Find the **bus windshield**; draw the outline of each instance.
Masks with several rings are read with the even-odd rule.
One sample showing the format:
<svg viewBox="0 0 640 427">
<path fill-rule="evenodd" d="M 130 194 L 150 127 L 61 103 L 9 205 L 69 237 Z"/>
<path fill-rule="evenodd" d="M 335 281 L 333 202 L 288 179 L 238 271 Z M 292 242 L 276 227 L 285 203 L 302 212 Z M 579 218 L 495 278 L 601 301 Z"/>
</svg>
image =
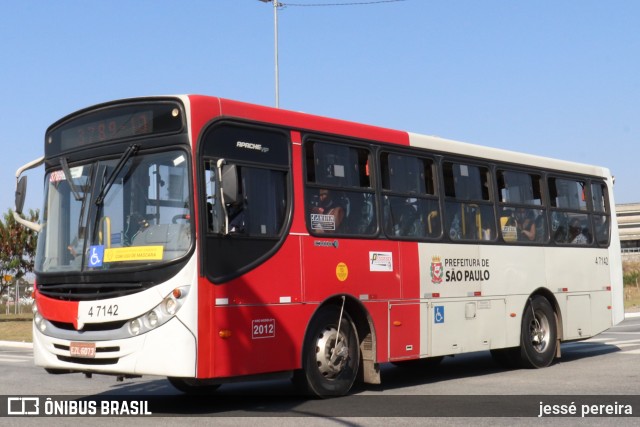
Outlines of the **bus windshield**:
<svg viewBox="0 0 640 427">
<path fill-rule="evenodd" d="M 65 172 L 64 167 L 50 172 L 46 175 L 45 202 L 43 220 L 44 227 L 39 236 L 35 270 L 42 273 L 71 272 L 87 272 L 118 269 L 171 261 L 182 257 L 188 252 L 192 242 L 188 160 L 185 152 L 176 150 L 162 153 L 146 154 L 131 154 L 125 157 L 69 166 Z M 67 165 L 63 158 L 61 165 Z"/>
</svg>

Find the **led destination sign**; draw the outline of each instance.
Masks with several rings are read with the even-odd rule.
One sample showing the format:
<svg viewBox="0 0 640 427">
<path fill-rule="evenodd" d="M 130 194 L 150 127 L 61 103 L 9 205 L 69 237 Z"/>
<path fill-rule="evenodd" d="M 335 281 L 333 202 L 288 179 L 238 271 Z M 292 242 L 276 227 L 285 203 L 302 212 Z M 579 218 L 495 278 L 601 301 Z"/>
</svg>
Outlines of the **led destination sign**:
<svg viewBox="0 0 640 427">
<path fill-rule="evenodd" d="M 86 123 L 66 129 L 61 132 L 62 148 L 97 143 L 134 136 L 142 136 L 153 132 L 153 115 L 152 111 L 141 111 L 135 113 L 115 116 L 104 118 Z"/>
<path fill-rule="evenodd" d="M 179 132 L 183 129 L 183 115 L 178 103 L 163 101 L 150 103 L 130 103 L 107 107 L 99 107 L 92 111 L 85 111 L 78 115 L 68 117 L 53 126 L 48 132 L 46 148 L 48 155 L 54 155 L 58 153 L 109 142 L 147 136 Z"/>
</svg>

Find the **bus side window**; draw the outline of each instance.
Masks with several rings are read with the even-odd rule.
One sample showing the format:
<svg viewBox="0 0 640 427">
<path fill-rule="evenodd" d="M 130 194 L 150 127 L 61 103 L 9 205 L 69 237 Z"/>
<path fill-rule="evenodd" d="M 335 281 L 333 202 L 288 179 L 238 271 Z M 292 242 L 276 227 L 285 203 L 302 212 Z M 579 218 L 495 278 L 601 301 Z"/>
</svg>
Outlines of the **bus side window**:
<svg viewBox="0 0 640 427">
<path fill-rule="evenodd" d="M 500 227 L 503 241 L 507 243 L 529 244 L 546 242 L 547 236 L 546 211 L 542 203 L 542 175 L 521 171 L 498 169 L 496 174 L 498 186 L 498 194 L 501 213 L 500 218 Z"/>
<path fill-rule="evenodd" d="M 594 208 L 594 200 L 588 201 L 589 185 L 585 180 L 579 179 L 559 178 L 552 177 L 548 178 L 550 200 L 552 211 L 552 234 L 555 242 L 560 244 L 579 245 L 593 245 L 592 213 L 588 212 Z"/>
<path fill-rule="evenodd" d="M 244 166 L 240 168 L 240 185 L 238 202 L 229 208 L 229 229 L 231 233 L 245 234 L 253 236 L 275 236 L 279 234 L 285 219 L 286 197 L 286 172 L 264 168 L 257 168 Z"/>
<path fill-rule="evenodd" d="M 446 231 L 452 240 L 489 241 L 496 239 L 495 216 L 489 189 L 490 173 L 487 167 L 449 162 L 443 162 L 443 169 L 446 203 L 445 201 Z"/>
<path fill-rule="evenodd" d="M 382 184 L 384 195 L 384 232 L 391 237 L 400 237 L 420 239 L 440 237 L 441 231 L 439 206 L 435 192 L 434 165 L 433 159 L 401 154 L 389 153 L 382 153 L 380 158 L 382 174 Z"/>
<path fill-rule="evenodd" d="M 594 212 L 593 218 L 595 238 L 598 245 L 604 247 L 608 246 L 610 237 L 610 218 L 607 193 L 607 186 L 602 182 L 591 182 L 592 208 Z"/>
<path fill-rule="evenodd" d="M 332 233 L 352 235 L 371 235 L 376 231 L 375 198 L 369 174 L 369 149 L 335 143 L 309 142 L 305 144 L 305 154 L 307 174 L 306 203 L 305 207 L 308 229 L 314 233 Z"/>
<path fill-rule="evenodd" d="M 607 246 L 609 242 L 610 228 L 610 222 L 608 216 L 600 215 L 594 215 L 595 231 L 595 235 L 597 242 L 600 246 Z"/>
</svg>

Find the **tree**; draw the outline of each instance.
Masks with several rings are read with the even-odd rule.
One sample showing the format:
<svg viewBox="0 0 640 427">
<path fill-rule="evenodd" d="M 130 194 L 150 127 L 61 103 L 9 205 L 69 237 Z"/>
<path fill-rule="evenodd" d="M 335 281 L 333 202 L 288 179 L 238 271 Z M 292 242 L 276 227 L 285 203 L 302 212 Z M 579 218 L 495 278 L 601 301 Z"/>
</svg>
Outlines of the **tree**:
<svg viewBox="0 0 640 427">
<path fill-rule="evenodd" d="M 5 276 L 9 275 L 13 277 L 13 283 L 24 277 L 28 273 L 33 272 L 37 238 L 36 232 L 23 226 L 16 222 L 11 209 L 4 215 L 4 220 L 0 220 L 0 295 L 4 294 L 11 283 L 5 281 Z M 33 222 L 37 222 L 39 217 L 39 211 L 30 210 L 28 220 Z"/>
</svg>

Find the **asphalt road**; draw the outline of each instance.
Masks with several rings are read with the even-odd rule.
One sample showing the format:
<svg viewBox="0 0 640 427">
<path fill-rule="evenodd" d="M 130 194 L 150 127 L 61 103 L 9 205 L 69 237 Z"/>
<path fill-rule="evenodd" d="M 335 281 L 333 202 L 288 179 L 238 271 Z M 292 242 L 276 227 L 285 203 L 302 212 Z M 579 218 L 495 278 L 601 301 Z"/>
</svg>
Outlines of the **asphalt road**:
<svg viewBox="0 0 640 427">
<path fill-rule="evenodd" d="M 223 385 L 214 395 L 195 398 L 183 395 L 161 377 L 146 377 L 119 382 L 113 377 L 97 375 L 87 380 L 82 374 L 52 375 L 34 366 L 30 346 L 0 342 L 0 385 L 2 400 L 11 397 L 68 395 L 73 401 L 78 399 L 91 402 L 99 408 L 103 401 L 146 401 L 153 416 L 134 418 L 117 418 L 136 425 L 158 425 L 158 417 L 189 417 L 189 424 L 205 424 L 213 416 L 217 425 L 239 425 L 250 424 L 286 426 L 290 424 L 299 427 L 300 422 L 313 425 L 388 425 L 391 419 L 394 425 L 412 425 L 429 417 L 432 425 L 513 425 L 513 416 L 519 416 L 518 425 L 544 421 L 568 425 L 601 423 L 603 418 L 552 418 L 540 420 L 541 405 L 556 405 L 556 409 L 575 403 L 579 417 L 582 403 L 586 406 L 619 403 L 621 413 L 631 408 L 636 418 L 640 413 L 640 318 L 633 316 L 606 332 L 586 341 L 562 344 L 562 358 L 548 368 L 536 370 L 505 370 L 494 363 L 487 351 L 446 358 L 436 369 L 425 371 L 383 364 L 381 386 L 366 385 L 355 388 L 351 396 L 339 399 L 317 400 L 300 398 L 288 380 L 231 384 Z M 0 420 L 1 425 L 23 425 L 45 420 L 35 418 L 11 417 Z M 113 425 L 113 418 L 91 418 L 92 425 Z M 634 419 L 621 418 L 614 412 L 616 425 L 635 425 Z M 68 425 L 63 418 L 52 418 L 46 421 L 51 425 Z M 186 418 L 165 418 L 171 425 L 186 422 Z"/>
</svg>

